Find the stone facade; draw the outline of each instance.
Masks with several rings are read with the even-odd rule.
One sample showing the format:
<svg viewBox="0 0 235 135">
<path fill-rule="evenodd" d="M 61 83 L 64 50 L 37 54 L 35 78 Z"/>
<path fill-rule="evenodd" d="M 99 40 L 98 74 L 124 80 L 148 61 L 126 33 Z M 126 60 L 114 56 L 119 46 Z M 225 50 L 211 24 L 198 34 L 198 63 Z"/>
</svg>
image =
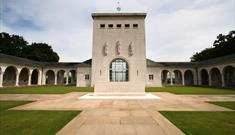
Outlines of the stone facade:
<svg viewBox="0 0 235 135">
<path fill-rule="evenodd" d="M 135 14 L 129 13 L 122 14 L 118 13 L 92 13 L 93 21 L 93 36 L 92 59 L 92 85 L 95 89 L 95 94 L 126 94 L 142 94 L 145 92 L 146 72 L 146 57 L 145 34 L 145 21 L 144 21 L 146 14 L 142 13 Z M 122 59 L 126 61 L 129 67 L 128 74 L 128 80 L 124 82 L 114 82 L 110 81 L 110 66 L 111 62 L 116 59 Z"/>
</svg>

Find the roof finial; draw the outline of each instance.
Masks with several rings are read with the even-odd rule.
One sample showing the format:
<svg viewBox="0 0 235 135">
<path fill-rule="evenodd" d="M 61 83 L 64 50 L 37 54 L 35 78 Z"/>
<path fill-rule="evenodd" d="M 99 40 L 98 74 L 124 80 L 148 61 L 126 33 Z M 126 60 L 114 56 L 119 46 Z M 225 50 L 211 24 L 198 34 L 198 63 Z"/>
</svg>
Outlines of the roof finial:
<svg viewBox="0 0 235 135">
<path fill-rule="evenodd" d="M 117 8 L 116 8 L 119 13 L 121 10 L 120 3 L 118 0 L 117 4 Z"/>
</svg>

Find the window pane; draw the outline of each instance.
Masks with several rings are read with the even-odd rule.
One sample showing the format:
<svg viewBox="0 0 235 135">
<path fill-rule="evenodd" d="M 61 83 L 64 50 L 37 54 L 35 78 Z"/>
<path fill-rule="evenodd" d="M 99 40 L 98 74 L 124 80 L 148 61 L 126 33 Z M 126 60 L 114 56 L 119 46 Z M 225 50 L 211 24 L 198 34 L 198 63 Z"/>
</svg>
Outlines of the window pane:
<svg viewBox="0 0 235 135">
<path fill-rule="evenodd" d="M 128 81 L 128 66 L 127 62 L 121 59 L 117 59 L 113 61 L 110 66 L 110 81 L 118 81 L 116 82 Z"/>
</svg>

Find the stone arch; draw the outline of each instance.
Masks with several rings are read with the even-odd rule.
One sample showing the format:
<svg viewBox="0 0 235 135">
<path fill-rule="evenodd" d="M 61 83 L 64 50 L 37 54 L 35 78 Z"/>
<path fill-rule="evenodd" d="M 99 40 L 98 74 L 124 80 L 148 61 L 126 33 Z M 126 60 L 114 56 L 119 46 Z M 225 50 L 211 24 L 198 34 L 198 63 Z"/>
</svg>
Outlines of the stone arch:
<svg viewBox="0 0 235 135">
<path fill-rule="evenodd" d="M 117 59 L 112 60 L 110 64 L 109 65 L 109 80 L 112 82 L 120 82 L 129 81 L 129 65 L 127 61 L 121 58 L 117 58 Z"/>
<path fill-rule="evenodd" d="M 231 66 L 226 66 L 225 68 L 224 66 L 223 73 L 224 79 L 225 87 L 235 87 L 235 67 Z"/>
<path fill-rule="evenodd" d="M 65 75 L 65 70 L 59 70 L 57 73 L 57 84 L 65 84 L 66 80 Z"/>
<path fill-rule="evenodd" d="M 211 81 L 211 85 L 214 86 L 222 86 L 222 79 L 221 74 L 218 68 L 212 68 L 210 71 Z"/>
<path fill-rule="evenodd" d="M 161 74 L 162 84 L 165 85 L 170 84 L 170 72 L 167 70 L 163 70 Z"/>
<path fill-rule="evenodd" d="M 26 68 L 22 68 L 19 75 L 19 85 L 28 85 L 29 77 L 29 69 L 25 67 Z"/>
<path fill-rule="evenodd" d="M 16 78 L 18 71 L 17 73 L 17 68 L 14 66 L 10 66 L 6 68 L 4 73 L 3 76 L 3 86 L 15 86 L 16 84 Z"/>
<path fill-rule="evenodd" d="M 39 74 L 39 70 L 38 69 L 34 69 L 32 72 L 31 77 L 31 84 L 36 85 L 34 84 L 38 84 L 39 79 L 38 81 Z"/>
<path fill-rule="evenodd" d="M 68 73 L 68 84 L 71 85 L 75 85 L 76 83 L 76 70 L 70 70 Z"/>
<path fill-rule="evenodd" d="M 46 73 L 46 84 L 55 84 L 55 72 L 52 70 L 48 70 Z"/>
<path fill-rule="evenodd" d="M 209 75 L 206 69 L 202 69 L 200 72 L 201 81 L 201 85 L 209 85 Z"/>
<path fill-rule="evenodd" d="M 181 85 L 182 83 L 182 74 L 180 70 L 175 70 L 173 71 L 174 75 L 174 81 L 173 79 L 174 84 L 180 85 L 179 84 Z"/>
<path fill-rule="evenodd" d="M 193 80 L 194 75 L 193 77 L 193 71 L 191 70 L 186 70 L 184 74 L 184 78 L 185 82 L 184 80 L 185 85 L 193 85 L 194 83 L 194 78 Z"/>
</svg>

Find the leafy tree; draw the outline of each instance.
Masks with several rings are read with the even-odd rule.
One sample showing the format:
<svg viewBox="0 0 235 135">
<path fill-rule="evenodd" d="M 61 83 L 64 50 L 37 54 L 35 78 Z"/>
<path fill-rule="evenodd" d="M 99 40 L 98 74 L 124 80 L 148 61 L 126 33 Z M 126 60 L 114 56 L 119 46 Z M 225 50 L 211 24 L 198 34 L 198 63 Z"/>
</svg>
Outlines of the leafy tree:
<svg viewBox="0 0 235 135">
<path fill-rule="evenodd" d="M 25 58 L 31 59 L 39 61 L 54 62 L 58 62 L 59 58 L 60 57 L 56 54 L 58 53 L 53 52 L 53 51 L 52 47 L 45 43 L 33 43 L 24 50 Z"/>
<path fill-rule="evenodd" d="M 20 57 L 24 56 L 23 55 L 23 50 L 27 47 L 28 43 L 29 42 L 25 41 L 23 37 L 17 35 L 13 35 L 11 36 L 7 33 L 3 32 L 2 34 L 1 32 L 0 41 L 0 53 L 9 54 L 7 55 L 12 55 Z"/>
<path fill-rule="evenodd" d="M 235 31 L 230 31 L 229 34 L 225 35 L 221 34 L 218 35 L 216 40 L 214 42 L 213 47 L 204 49 L 204 50 L 195 54 L 190 58 L 192 62 L 197 62 L 210 59 L 227 55 L 231 54 L 235 54 Z"/>
<path fill-rule="evenodd" d="M 1 32 L 3 33 L 0 33 L 0 53 L 26 58 L 38 61 L 49 62 L 57 62 L 59 61 L 59 57 L 56 52 L 53 51 L 52 47 L 45 43 L 32 43 L 30 46 L 27 41 L 26 42 L 22 36 L 14 35 L 9 35 L 9 34 L 5 32 Z"/>
</svg>

